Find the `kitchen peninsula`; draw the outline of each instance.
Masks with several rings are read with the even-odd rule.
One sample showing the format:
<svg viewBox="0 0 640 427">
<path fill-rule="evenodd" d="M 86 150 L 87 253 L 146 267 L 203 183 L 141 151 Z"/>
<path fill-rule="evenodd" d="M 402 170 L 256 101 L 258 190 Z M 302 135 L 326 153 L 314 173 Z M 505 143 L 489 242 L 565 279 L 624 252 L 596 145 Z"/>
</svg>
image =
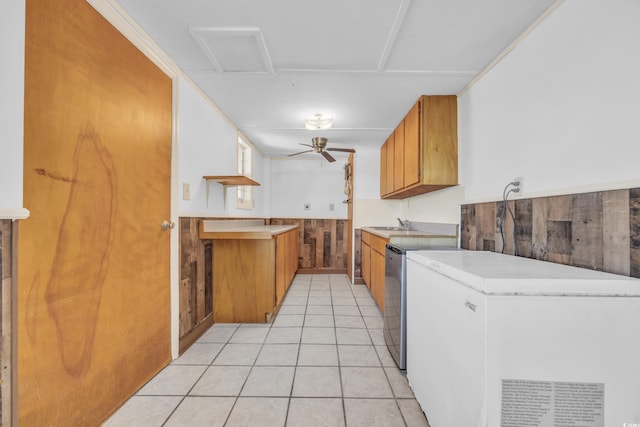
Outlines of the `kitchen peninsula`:
<svg viewBox="0 0 640 427">
<path fill-rule="evenodd" d="M 262 323 L 269 322 L 275 314 L 287 291 L 296 272 L 298 263 L 298 225 L 264 225 L 264 220 L 201 220 L 199 234 L 200 239 L 213 241 L 213 315 L 215 323 Z"/>
</svg>

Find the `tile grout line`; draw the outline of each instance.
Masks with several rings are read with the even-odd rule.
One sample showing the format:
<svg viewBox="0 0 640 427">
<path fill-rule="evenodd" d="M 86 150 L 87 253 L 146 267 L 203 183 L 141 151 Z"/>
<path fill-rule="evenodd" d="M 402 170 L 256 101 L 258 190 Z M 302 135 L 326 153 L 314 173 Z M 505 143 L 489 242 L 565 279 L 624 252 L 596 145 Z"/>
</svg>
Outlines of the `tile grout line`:
<svg viewBox="0 0 640 427">
<path fill-rule="evenodd" d="M 224 341 L 211 361 L 206 365 L 195 363 L 178 364 L 181 366 L 205 366 L 204 370 L 185 393 L 181 395 L 174 395 L 180 397 L 179 401 L 160 425 L 165 427 L 209 369 L 214 367 L 249 366 L 249 370 L 237 393 L 233 396 L 202 395 L 193 397 L 227 397 L 235 398 L 222 425 L 227 425 L 241 397 L 260 399 L 276 398 L 281 399 L 286 398 L 287 402 L 284 415 L 284 427 L 288 423 L 293 400 L 298 398 L 293 395 L 296 384 L 296 378 L 299 367 L 310 368 L 327 368 L 331 365 L 316 364 L 300 366 L 303 345 L 323 347 L 334 344 L 337 360 L 336 365 L 340 390 L 339 394 L 343 422 L 347 427 L 346 401 L 389 400 L 393 400 L 404 426 L 408 426 L 409 422 L 399 403 L 400 399 L 408 401 L 415 400 L 408 397 L 402 399 L 394 389 L 388 369 L 392 366 L 386 366 L 378 347 L 387 347 L 383 344 L 376 344 L 380 334 L 375 332 L 376 339 L 374 339 L 374 331 L 378 331 L 379 322 L 372 318 L 369 323 L 365 322 L 365 317 L 377 317 L 370 308 L 365 309 L 370 316 L 364 316 L 363 307 L 373 307 L 368 300 L 359 302 L 358 298 L 363 299 L 367 297 L 361 292 L 356 293 L 356 286 L 341 276 L 328 275 L 326 279 L 324 275 L 316 280 L 315 276 L 295 287 L 291 286 L 290 290 L 296 290 L 295 294 L 287 295 L 293 298 L 299 298 L 289 305 L 295 307 L 302 298 L 300 294 L 305 293 L 300 333 L 296 341 L 291 342 L 289 332 L 283 332 L 281 343 L 276 336 L 275 342 L 268 343 L 271 333 L 279 328 L 294 328 L 293 325 L 274 326 L 280 312 L 272 320 L 269 325 L 261 326 L 267 331 L 261 341 L 257 354 L 250 365 L 214 365 L 225 349 L 228 349 L 230 344 L 253 344 L 241 339 L 236 343 L 232 342 L 233 338 L 242 330 L 242 326 L 252 327 L 252 325 L 234 325 L 232 333 Z M 254 395 L 241 396 L 248 384 L 248 380 L 257 368 L 268 367 L 285 367 L 289 365 L 279 363 L 274 359 L 275 364 L 261 365 L 256 364 L 264 350 L 271 345 L 276 346 L 281 344 L 297 344 L 297 350 L 292 379 L 288 394 L 280 395 Z M 381 369 L 387 384 L 392 393 L 390 398 L 373 396 L 367 397 L 358 397 L 359 391 L 352 397 L 346 397 L 343 382 L 343 371 L 347 368 L 359 369 L 372 368 Z M 307 316 L 326 316 L 323 309 L 310 310 L 311 306 L 315 307 L 318 300 L 311 301 L 311 294 L 314 290 L 314 285 L 320 285 L 323 292 L 328 288 L 332 326 L 312 326 L 323 318 L 313 319 L 312 323 L 307 325 Z M 350 347 L 356 348 L 370 347 L 374 352 L 378 366 L 357 364 L 366 362 L 367 358 L 363 359 L 350 357 L 354 362 L 353 366 L 342 365 L 340 346 L 345 348 Z M 311 328 L 332 330 L 335 343 L 315 342 L 304 343 L 304 331 Z M 337 314 L 333 298 L 353 298 L 358 314 Z M 347 325 L 354 324 L 344 321 L 344 317 L 359 318 L 364 327 L 338 326 L 335 316 L 342 316 L 343 324 Z M 336 399 L 331 396 L 299 396 L 300 399 Z M 339 343 L 338 328 L 342 331 L 353 331 L 352 335 L 343 335 L 343 342 Z M 339 300 L 339 307 L 351 307 L 350 303 L 343 305 L 347 301 Z M 342 308 L 340 313 L 350 313 L 356 310 Z M 197 342 L 196 344 L 219 344 L 215 342 Z M 361 342 L 365 335 L 368 339 L 368 343 Z M 367 334 L 354 333 L 364 329 Z M 246 340 L 251 341 L 253 336 L 249 334 Z M 318 361 L 321 363 L 327 359 L 321 357 Z M 327 305 L 320 304 L 316 307 L 325 307 Z M 300 309 L 293 309 L 294 313 Z"/>
<path fill-rule="evenodd" d="M 304 329 L 304 325 L 306 317 L 307 310 L 307 306 L 310 293 L 311 282 L 310 280 L 309 287 L 307 290 L 307 294 L 305 307 L 303 315 L 303 320 L 302 324 L 300 328 L 300 336 L 298 340 L 298 348 L 291 385 L 288 399 L 286 412 L 285 415 L 284 426 L 286 426 L 288 421 L 292 398 L 293 398 L 293 391 L 295 384 L 299 358 L 300 358 L 300 351 L 302 343 L 302 336 Z"/>
</svg>

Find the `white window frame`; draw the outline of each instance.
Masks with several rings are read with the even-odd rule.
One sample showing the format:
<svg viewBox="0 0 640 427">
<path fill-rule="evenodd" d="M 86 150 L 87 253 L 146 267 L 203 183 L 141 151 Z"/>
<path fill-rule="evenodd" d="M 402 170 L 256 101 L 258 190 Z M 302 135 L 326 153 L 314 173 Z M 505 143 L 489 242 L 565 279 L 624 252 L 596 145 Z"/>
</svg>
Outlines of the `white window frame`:
<svg viewBox="0 0 640 427">
<path fill-rule="evenodd" d="M 237 173 L 244 176 L 250 177 L 252 176 L 253 156 L 253 147 L 242 135 L 238 134 L 237 141 Z M 239 209 L 254 209 L 253 188 L 252 186 L 238 186 L 236 196 L 236 207 Z"/>
</svg>

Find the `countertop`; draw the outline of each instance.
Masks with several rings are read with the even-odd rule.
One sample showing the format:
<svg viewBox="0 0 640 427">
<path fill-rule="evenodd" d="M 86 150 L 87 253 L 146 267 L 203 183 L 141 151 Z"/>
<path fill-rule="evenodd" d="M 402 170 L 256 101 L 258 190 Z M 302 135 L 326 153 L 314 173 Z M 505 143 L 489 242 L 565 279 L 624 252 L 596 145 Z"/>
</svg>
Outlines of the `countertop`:
<svg viewBox="0 0 640 427">
<path fill-rule="evenodd" d="M 229 224 L 223 224 L 219 221 L 214 221 L 202 220 L 200 222 L 199 235 L 200 239 L 250 239 L 254 240 L 259 239 L 270 239 L 279 234 L 298 228 L 298 224 L 292 225 L 267 225 L 251 223 L 246 224 L 242 224 L 237 221 Z"/>
<path fill-rule="evenodd" d="M 393 229 L 382 229 L 378 227 L 363 227 L 360 229 L 370 233 L 386 239 L 390 239 L 394 237 L 410 238 L 413 237 L 457 237 L 454 235 L 428 232 L 415 230 L 409 230 L 409 231 Z"/>
<path fill-rule="evenodd" d="M 640 279 L 598 271 L 498 253 L 478 251 L 412 251 L 407 254 L 407 259 L 452 279 L 465 286 L 487 295 L 574 296 L 631 296 L 640 297 Z"/>
<path fill-rule="evenodd" d="M 382 238 L 395 245 L 417 248 L 456 248 L 458 244 L 458 224 L 431 223 L 411 222 L 412 229 L 407 231 L 394 227 L 364 227 L 360 229 Z"/>
</svg>

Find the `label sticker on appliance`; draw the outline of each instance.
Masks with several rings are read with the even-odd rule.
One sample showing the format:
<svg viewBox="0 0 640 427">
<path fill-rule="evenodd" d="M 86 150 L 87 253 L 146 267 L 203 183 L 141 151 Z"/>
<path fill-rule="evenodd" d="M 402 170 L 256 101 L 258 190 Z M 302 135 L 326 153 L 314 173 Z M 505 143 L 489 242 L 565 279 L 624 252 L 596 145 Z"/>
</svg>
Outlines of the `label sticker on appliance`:
<svg viewBox="0 0 640 427">
<path fill-rule="evenodd" d="M 604 383 L 585 383 L 502 379 L 501 427 L 604 427 Z"/>
</svg>

